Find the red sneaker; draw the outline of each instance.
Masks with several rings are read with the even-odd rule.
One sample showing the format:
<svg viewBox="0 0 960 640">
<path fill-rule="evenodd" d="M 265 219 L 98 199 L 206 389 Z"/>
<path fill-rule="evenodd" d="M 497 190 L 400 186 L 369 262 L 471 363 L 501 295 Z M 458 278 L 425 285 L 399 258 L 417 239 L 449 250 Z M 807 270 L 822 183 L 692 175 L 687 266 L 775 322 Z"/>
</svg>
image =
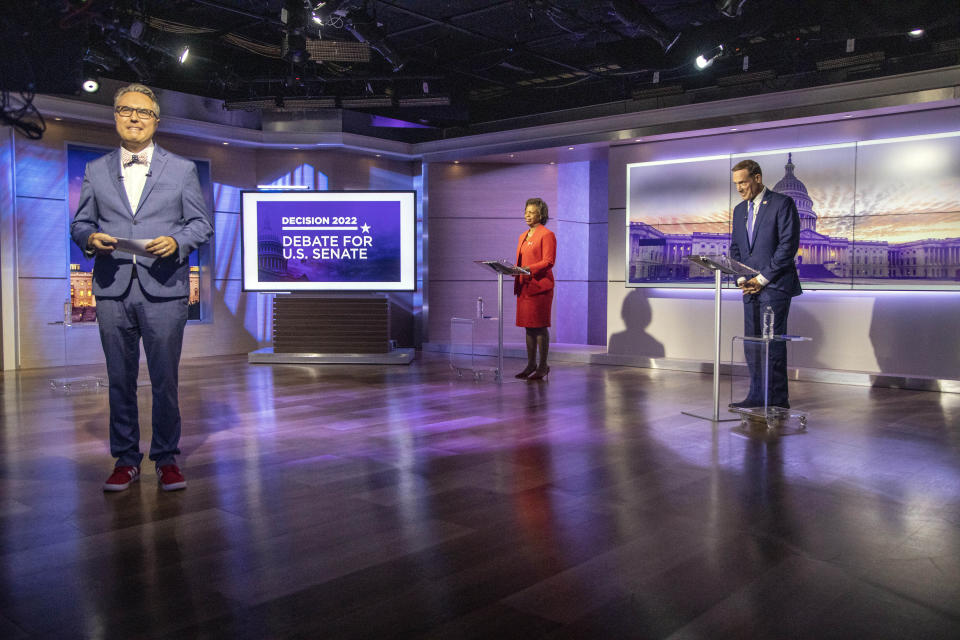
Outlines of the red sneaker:
<svg viewBox="0 0 960 640">
<path fill-rule="evenodd" d="M 131 484 L 139 479 L 140 473 L 139 467 L 129 466 L 116 466 L 112 473 L 103 486 L 103 491 L 122 491 L 127 489 Z"/>
<path fill-rule="evenodd" d="M 165 491 L 181 490 L 186 488 L 186 480 L 176 464 L 168 464 L 157 468 L 157 472 L 158 478 L 161 488 Z"/>
</svg>

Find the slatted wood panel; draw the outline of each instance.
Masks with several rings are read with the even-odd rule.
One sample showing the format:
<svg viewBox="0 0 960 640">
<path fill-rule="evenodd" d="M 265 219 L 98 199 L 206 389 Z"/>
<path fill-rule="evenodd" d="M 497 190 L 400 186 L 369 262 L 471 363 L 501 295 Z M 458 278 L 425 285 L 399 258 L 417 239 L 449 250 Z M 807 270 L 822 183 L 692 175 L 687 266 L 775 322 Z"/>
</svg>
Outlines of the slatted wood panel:
<svg viewBox="0 0 960 640">
<path fill-rule="evenodd" d="M 356 298 L 277 296 L 273 309 L 273 345 L 275 353 L 385 353 L 389 351 L 389 300 L 385 298 Z"/>
</svg>

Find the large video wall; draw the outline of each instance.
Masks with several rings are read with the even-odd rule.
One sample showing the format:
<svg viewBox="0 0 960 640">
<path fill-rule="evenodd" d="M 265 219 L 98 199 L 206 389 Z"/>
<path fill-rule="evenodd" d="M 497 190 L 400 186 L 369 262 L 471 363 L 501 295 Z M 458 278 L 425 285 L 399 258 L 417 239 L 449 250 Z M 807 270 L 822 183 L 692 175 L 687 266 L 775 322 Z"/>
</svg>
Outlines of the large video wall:
<svg viewBox="0 0 960 640">
<path fill-rule="evenodd" d="M 960 132 L 639 163 L 627 165 L 627 287 L 712 287 L 712 274 L 688 261 L 686 255 L 728 254 L 732 211 L 740 199 L 731 182 L 731 166 L 748 157 L 760 162 L 766 187 L 793 197 L 801 217 L 801 245 L 796 259 L 803 286 L 808 289 L 960 289 Z"/>
</svg>

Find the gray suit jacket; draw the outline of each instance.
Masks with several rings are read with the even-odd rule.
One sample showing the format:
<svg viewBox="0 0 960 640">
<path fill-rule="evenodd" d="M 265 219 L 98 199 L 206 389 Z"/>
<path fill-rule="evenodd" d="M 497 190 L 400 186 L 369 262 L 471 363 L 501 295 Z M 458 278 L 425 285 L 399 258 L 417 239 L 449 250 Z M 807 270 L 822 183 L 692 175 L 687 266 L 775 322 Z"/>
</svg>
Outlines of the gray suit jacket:
<svg viewBox="0 0 960 640">
<path fill-rule="evenodd" d="M 189 254 L 212 236 L 213 230 L 199 182 L 195 164 L 189 160 L 170 153 L 155 145 L 151 164 L 136 214 L 131 209 L 122 180 L 119 148 L 89 163 L 86 168 L 78 209 L 71 226 L 71 237 L 85 252 L 90 234 L 100 231 L 118 238 L 149 239 L 165 235 L 175 238 L 179 250 L 166 258 L 137 257 L 135 266 L 130 254 L 116 253 L 96 256 L 93 274 L 93 293 L 99 297 L 118 297 L 128 289 L 134 267 L 145 292 L 155 297 L 183 297 L 189 295 Z"/>
</svg>

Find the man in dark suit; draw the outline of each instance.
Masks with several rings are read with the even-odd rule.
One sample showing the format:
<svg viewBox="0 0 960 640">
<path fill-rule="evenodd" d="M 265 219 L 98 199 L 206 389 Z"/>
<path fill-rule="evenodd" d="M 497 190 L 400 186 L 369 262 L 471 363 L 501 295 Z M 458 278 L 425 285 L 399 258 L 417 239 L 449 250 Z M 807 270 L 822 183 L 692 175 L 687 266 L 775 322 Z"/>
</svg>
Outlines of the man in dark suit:
<svg viewBox="0 0 960 640">
<path fill-rule="evenodd" d="M 795 258 L 799 248 L 800 222 L 796 206 L 791 197 L 765 189 L 759 164 L 752 160 L 743 160 L 732 167 L 733 182 L 743 201 L 734 208 L 730 250 L 730 256 L 760 272 L 749 279 L 742 277 L 737 282 L 743 292 L 745 336 L 761 336 L 763 311 L 769 306 L 774 312 L 774 335 L 784 335 L 787 331 L 787 321 L 792 297 L 802 294 Z M 789 408 L 785 342 L 776 341 L 769 344 L 769 405 Z M 731 407 L 762 407 L 764 403 L 762 346 L 757 343 L 746 342 L 745 353 L 750 373 L 750 390 L 744 401 L 732 403 Z"/>
<path fill-rule="evenodd" d="M 178 399 L 178 368 L 188 311 L 189 281 L 189 254 L 210 238 L 213 232 L 194 162 L 162 150 L 152 142 L 159 121 L 159 106 L 153 92 L 144 85 L 135 84 L 119 89 L 114 100 L 115 122 L 122 146 L 87 165 L 78 210 L 71 226 L 72 239 L 89 255 L 96 254 L 92 286 L 97 302 L 97 318 L 108 371 L 110 412 L 110 450 L 117 461 L 113 472 L 104 485 L 105 491 L 122 491 L 139 478 L 141 461 L 137 393 L 140 345 L 142 337 L 152 386 L 152 438 L 149 456 L 155 465 L 162 490 L 184 489 L 187 483 L 176 463 L 181 427 Z M 118 238 L 140 240 L 145 253 L 137 255 L 117 249 Z"/>
</svg>

